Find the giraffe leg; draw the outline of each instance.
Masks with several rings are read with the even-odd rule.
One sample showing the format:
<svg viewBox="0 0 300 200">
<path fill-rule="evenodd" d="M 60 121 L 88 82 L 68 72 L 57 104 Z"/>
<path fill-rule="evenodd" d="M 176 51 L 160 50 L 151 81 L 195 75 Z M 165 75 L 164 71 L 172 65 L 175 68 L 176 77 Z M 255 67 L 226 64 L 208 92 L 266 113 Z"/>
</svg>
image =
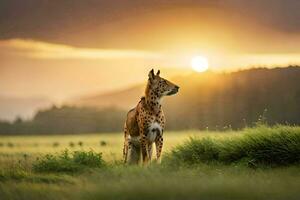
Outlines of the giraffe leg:
<svg viewBox="0 0 300 200">
<path fill-rule="evenodd" d="M 163 144 L 163 138 L 160 134 L 156 139 L 155 143 L 156 147 L 157 161 L 159 164 L 161 161 L 161 156 Z"/>
<path fill-rule="evenodd" d="M 146 140 L 146 136 L 142 134 L 141 135 L 141 143 L 140 141 L 141 145 L 142 155 L 143 160 L 143 164 L 146 165 L 148 164 L 149 158 L 148 144 Z"/>
<path fill-rule="evenodd" d="M 153 145 L 154 144 L 150 143 L 148 145 L 148 149 L 149 161 L 151 162 L 152 155 L 152 151 L 153 147 L 152 149 Z"/>
<path fill-rule="evenodd" d="M 139 164 L 141 155 L 141 149 L 139 139 L 131 137 L 129 143 L 128 153 L 127 158 L 127 163 L 130 164 Z"/>
<path fill-rule="evenodd" d="M 127 129 L 126 125 L 125 123 L 124 130 L 124 142 L 123 153 L 123 157 L 124 163 L 127 163 L 128 156 L 128 152 L 130 147 L 129 140 L 129 133 Z"/>
</svg>

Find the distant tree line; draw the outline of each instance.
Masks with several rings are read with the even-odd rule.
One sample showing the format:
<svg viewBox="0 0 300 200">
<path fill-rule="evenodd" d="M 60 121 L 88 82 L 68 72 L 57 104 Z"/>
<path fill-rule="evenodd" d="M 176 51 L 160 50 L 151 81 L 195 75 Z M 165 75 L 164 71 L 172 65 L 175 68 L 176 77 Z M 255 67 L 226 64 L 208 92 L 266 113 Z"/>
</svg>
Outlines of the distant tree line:
<svg viewBox="0 0 300 200">
<path fill-rule="evenodd" d="M 116 132 L 122 130 L 122 126 L 119 126 L 124 122 L 125 112 L 114 108 L 97 109 L 95 108 L 82 108 L 69 106 L 65 106 L 59 107 L 54 106 L 48 109 L 39 111 L 32 120 L 22 120 L 21 118 L 17 118 L 13 123 L 5 122 L 0 122 L 0 134 L 72 134 L 81 133 L 104 132 Z"/>
<path fill-rule="evenodd" d="M 168 121 L 167 122 L 168 128 L 176 130 L 181 129 L 202 129 L 219 130 L 231 128 L 236 129 L 254 125 L 259 121 L 273 125 L 278 123 L 283 124 L 300 125 L 300 67 L 296 66 L 289 66 L 291 67 L 268 69 L 262 68 L 239 71 L 239 72 L 219 74 L 211 73 L 190 77 L 186 80 L 181 78 L 178 83 L 182 88 L 177 97 L 169 98 L 165 102 L 165 109 Z"/>
<path fill-rule="evenodd" d="M 203 130 L 207 129 L 214 130 L 238 129 L 248 126 L 253 126 L 256 122 L 261 121 L 272 125 L 278 123 L 283 124 L 300 125 L 300 67 L 294 66 L 293 67 L 269 69 L 253 69 L 230 73 L 217 74 L 208 72 L 203 74 L 180 77 L 175 81 L 180 87 L 180 92 L 175 97 L 168 97 L 163 101 L 164 109 L 167 119 L 167 130 L 199 129 Z M 124 122 L 126 115 L 126 111 L 113 108 L 98 109 L 94 108 L 83 108 L 66 106 L 58 107 L 54 107 L 48 109 L 39 111 L 32 120 L 23 120 L 19 118 L 12 123 L 6 122 L 0 122 L 0 134 L 66 134 L 100 132 L 115 132 L 122 131 Z"/>
</svg>

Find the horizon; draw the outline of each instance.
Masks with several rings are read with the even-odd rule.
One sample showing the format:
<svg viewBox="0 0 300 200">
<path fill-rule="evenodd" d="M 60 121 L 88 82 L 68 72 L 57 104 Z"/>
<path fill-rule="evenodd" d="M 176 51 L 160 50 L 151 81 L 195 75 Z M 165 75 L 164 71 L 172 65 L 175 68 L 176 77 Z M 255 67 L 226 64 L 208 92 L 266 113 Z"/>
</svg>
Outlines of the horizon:
<svg viewBox="0 0 300 200">
<path fill-rule="evenodd" d="M 107 91 L 101 92 L 86 93 L 76 96 L 74 96 L 62 102 L 55 102 L 49 98 L 38 96 L 40 97 L 25 97 L 25 98 L 13 96 L 0 96 L 0 110 L 2 111 L 0 114 L 0 122 L 5 121 L 14 122 L 18 119 L 29 121 L 33 119 L 38 112 L 44 112 L 48 110 L 52 110 L 53 106 L 59 109 L 66 107 L 81 108 L 109 109 L 114 108 L 123 110 L 123 111 L 134 106 L 134 103 L 144 94 L 147 78 L 144 81 L 127 86 Z M 265 67 L 253 67 L 246 69 L 241 69 L 233 71 L 219 72 L 208 70 L 202 73 L 200 73 L 193 71 L 171 77 L 169 80 L 173 82 L 178 83 L 180 87 L 183 86 L 178 96 L 180 97 L 182 92 L 185 93 L 194 88 L 193 85 L 197 85 L 202 87 L 205 86 L 204 79 L 209 88 L 210 84 L 217 80 L 219 80 L 223 83 L 225 76 L 235 77 L 236 74 L 243 79 L 246 80 L 244 74 L 253 74 L 266 76 L 267 74 L 272 75 L 275 71 L 279 76 L 278 72 L 286 74 L 290 72 L 293 68 L 298 73 L 300 69 L 300 66 L 296 65 L 290 65 L 288 66 L 284 66 L 271 68 Z M 217 92 L 212 87 L 210 92 Z M 117 100 L 124 99 L 121 103 Z M 241 84 L 243 82 L 238 82 L 236 84 Z M 284 75 L 279 77 L 284 78 Z M 208 89 L 204 88 L 202 89 L 206 90 Z M 169 103 L 169 100 L 165 101 Z M 211 79 L 211 83 L 209 83 Z"/>
</svg>

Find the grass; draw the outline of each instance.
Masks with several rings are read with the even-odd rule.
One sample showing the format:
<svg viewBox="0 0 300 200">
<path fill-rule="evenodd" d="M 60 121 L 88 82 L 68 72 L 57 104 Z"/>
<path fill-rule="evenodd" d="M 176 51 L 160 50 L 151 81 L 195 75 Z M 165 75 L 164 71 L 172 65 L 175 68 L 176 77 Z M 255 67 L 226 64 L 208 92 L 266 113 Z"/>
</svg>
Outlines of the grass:
<svg viewBox="0 0 300 200">
<path fill-rule="evenodd" d="M 207 137 L 199 139 L 200 138 L 192 138 L 188 141 L 172 150 L 168 157 L 170 161 L 179 164 L 185 163 L 189 165 L 191 164 L 219 162 L 221 163 L 228 164 L 240 162 L 245 163 L 255 168 L 257 165 L 274 166 L 282 166 L 300 163 L 300 127 L 282 126 L 269 127 L 265 126 L 260 126 L 252 129 L 245 129 L 241 131 L 239 136 L 223 138 L 215 138 Z"/>
<path fill-rule="evenodd" d="M 135 167 L 126 167 L 118 165 L 114 165 L 109 168 L 85 172 L 72 177 L 65 178 L 65 181 L 72 178 L 76 180 L 70 183 L 45 181 L 43 182 L 33 181 L 26 179 L 19 181 L 11 180 L 0 183 L 0 193 L 1 199 L 109 199 L 200 199 L 299 199 L 300 173 L 299 167 L 296 166 L 284 168 L 254 170 L 246 167 L 236 167 L 220 165 L 204 165 L 191 168 L 183 168 L 177 169 L 154 165 L 147 168 Z M 44 178 L 49 179 L 54 174 L 48 174 Z"/>
<path fill-rule="evenodd" d="M 47 174 L 47 175 L 31 173 L 31 172 L 25 170 L 19 169 L 14 168 L 14 169 L 5 170 L 1 170 L 0 173 L 0 182 L 4 182 L 2 183 L 9 182 L 14 182 L 21 183 L 19 182 L 38 183 L 49 183 L 47 184 L 54 183 L 52 184 L 59 183 L 69 183 L 71 184 L 73 182 L 72 179 L 68 179 L 67 177 L 59 175 L 53 174 Z"/>
<path fill-rule="evenodd" d="M 278 126 L 273 128 L 261 126 L 256 128 L 233 132 L 201 132 L 197 131 L 183 132 L 166 132 L 163 162 L 160 166 L 154 163 L 147 167 L 133 166 L 124 166 L 121 161 L 123 138 L 121 134 L 107 135 L 57 136 L 33 137 L 0 137 L 2 144 L 14 143 L 14 148 L 8 148 L 5 144 L 0 149 L 0 199 L 53 199 L 57 200 L 64 199 L 153 199 L 265 199 L 299 199 L 300 178 L 299 151 L 299 127 Z M 255 158 L 255 170 L 247 163 Z M 55 148 L 51 145 L 58 140 L 60 145 Z M 70 147 L 70 151 L 63 151 L 66 147 Z M 105 141 L 106 145 L 101 145 L 101 141 Z M 260 167 L 260 164 L 272 167 Z M 84 145 L 78 146 L 79 140 Z M 103 156 L 97 153 L 103 151 Z M 72 148 L 70 142 L 75 144 Z M 34 148 L 37 152 L 34 155 Z"/>
<path fill-rule="evenodd" d="M 105 173 L 101 173 L 89 180 L 92 185 L 81 195 L 87 199 L 141 199 L 141 197 L 144 199 L 267 199 L 294 199 L 299 198 L 298 188 L 300 183 L 299 179 L 299 168 L 292 168 L 271 170 L 264 170 L 254 171 L 248 168 L 234 168 L 226 166 L 216 165 L 204 165 L 193 168 L 182 168 L 178 169 L 170 168 L 165 168 L 156 166 L 145 169 L 135 168 L 131 169 L 117 168 L 113 168 Z M 104 179 L 108 181 L 98 181 Z"/>
<path fill-rule="evenodd" d="M 81 151 L 75 151 L 71 153 L 67 150 L 65 150 L 59 154 L 56 155 L 48 154 L 37 159 L 33 164 L 33 170 L 37 172 L 59 172 L 72 173 L 79 172 L 85 169 L 90 168 L 99 168 L 104 167 L 105 163 L 102 158 L 102 154 L 100 153 L 96 153 L 93 151 L 87 151 L 89 152 Z"/>
<path fill-rule="evenodd" d="M 1 160 L 16 161 L 23 159 L 23 155 L 27 154 L 29 159 L 35 160 L 36 157 L 47 154 L 53 154 L 62 151 L 66 149 L 70 149 L 73 151 L 88 151 L 92 149 L 96 152 L 101 152 L 103 159 L 110 162 L 111 161 L 118 160 L 122 159 L 122 151 L 124 140 L 123 133 L 90 133 L 92 134 L 72 135 L 67 135 L 23 136 L 0 136 L 0 141 L 6 145 L 0 146 L 0 166 L 1 164 Z M 218 136 L 225 135 L 229 135 L 224 133 L 212 132 L 186 131 L 184 132 L 166 132 L 164 137 L 165 141 L 164 146 L 164 151 L 168 151 L 185 140 L 190 136 L 194 136 L 197 135 L 201 137 L 205 135 L 212 134 Z M 14 145 L 12 149 L 5 144 L 10 143 Z M 70 142 L 74 143 L 74 147 L 70 147 Z M 81 141 L 82 146 L 78 145 Z"/>
</svg>

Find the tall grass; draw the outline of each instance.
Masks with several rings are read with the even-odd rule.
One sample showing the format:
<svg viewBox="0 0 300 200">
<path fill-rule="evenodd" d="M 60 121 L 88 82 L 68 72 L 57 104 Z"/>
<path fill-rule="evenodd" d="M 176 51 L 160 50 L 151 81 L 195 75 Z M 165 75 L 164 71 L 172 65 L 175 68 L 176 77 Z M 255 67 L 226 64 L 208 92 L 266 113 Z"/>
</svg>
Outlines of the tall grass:
<svg viewBox="0 0 300 200">
<path fill-rule="evenodd" d="M 67 150 L 66 150 L 61 153 L 56 155 L 50 154 L 48 154 L 42 157 L 37 159 L 33 164 L 33 170 L 36 172 L 67 172 L 72 173 L 82 171 L 83 169 L 92 168 L 100 168 L 104 166 L 105 164 L 104 160 L 102 158 L 102 154 L 100 153 L 96 153 L 92 151 L 84 152 L 86 151 L 75 151 L 71 153 Z"/>
<path fill-rule="evenodd" d="M 183 144 L 178 146 L 169 153 L 166 160 L 172 163 L 181 164 L 181 163 L 190 164 L 204 163 L 219 162 L 227 164 L 238 162 L 245 162 L 252 166 L 256 166 L 257 164 L 261 164 L 271 166 L 277 166 L 288 165 L 296 163 L 300 163 L 300 127 L 282 126 L 268 127 L 264 125 L 253 128 L 249 128 L 242 130 L 240 136 L 236 136 L 227 138 L 212 138 L 208 137 L 200 139 L 192 138 Z"/>
<path fill-rule="evenodd" d="M 101 154 L 83 149 L 90 144 L 102 149 L 115 147 L 109 150 L 121 153 L 122 142 L 112 143 L 116 140 L 107 140 L 109 145 L 104 147 L 99 145 L 99 141 L 91 143 L 84 139 L 84 147 L 80 147 L 80 151 L 64 151 L 60 153 L 53 153 L 41 157 L 37 160 L 24 150 L 21 159 L 19 154 L 13 154 L 14 160 L 0 159 L 0 199 L 53 199 L 58 200 L 63 199 L 158 199 L 223 199 L 233 200 L 246 199 L 259 199 L 294 200 L 299 199 L 300 169 L 298 165 L 276 168 L 261 168 L 253 170 L 243 165 L 225 165 L 235 162 L 245 162 L 255 165 L 262 163 L 274 165 L 286 165 L 299 162 L 299 138 L 300 128 L 281 126 L 271 128 L 261 126 L 253 129 L 246 129 L 240 132 L 221 133 L 215 132 L 209 132 L 198 134 L 198 138 L 194 137 L 185 143 L 177 147 L 164 159 L 165 165 L 153 164 L 146 167 L 136 166 L 125 166 L 118 159 L 113 161 L 109 159 L 104 162 Z M 55 135 L 54 141 L 60 141 L 60 147 L 52 148 L 52 140 L 49 145 L 53 150 L 69 145 L 69 141 L 80 141 L 69 137 L 64 140 L 58 140 Z M 181 143 L 183 134 L 188 132 L 183 132 L 165 136 Z M 178 168 L 171 165 L 168 161 L 187 164 Z M 120 135 L 115 138 L 123 139 Z M 16 150 L 17 146 L 9 151 Z M 171 142 L 167 138 L 166 142 Z M 19 158 L 23 162 L 18 162 Z"/>
</svg>

